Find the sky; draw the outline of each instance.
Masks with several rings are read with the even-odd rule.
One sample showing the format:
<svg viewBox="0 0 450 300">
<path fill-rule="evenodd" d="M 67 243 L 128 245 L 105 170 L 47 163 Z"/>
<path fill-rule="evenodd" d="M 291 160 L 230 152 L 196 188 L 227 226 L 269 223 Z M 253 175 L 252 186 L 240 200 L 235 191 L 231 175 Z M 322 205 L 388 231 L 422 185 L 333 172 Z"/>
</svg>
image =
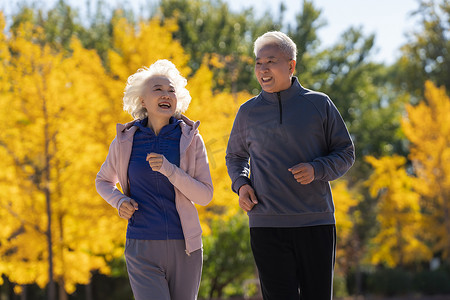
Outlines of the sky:
<svg viewBox="0 0 450 300">
<path fill-rule="evenodd" d="M 340 35 L 350 27 L 361 27 L 365 35 L 376 34 L 373 58 L 376 62 L 393 63 L 400 55 L 400 47 L 407 42 L 406 34 L 411 32 L 417 25 L 417 18 L 412 17 L 411 13 L 418 8 L 418 0 L 312 0 L 315 8 L 322 10 L 321 19 L 327 23 L 317 32 L 323 47 L 328 47 L 337 42 Z M 289 23 L 294 24 L 296 15 L 301 11 L 303 0 L 222 0 L 229 4 L 231 10 L 240 11 L 253 6 L 256 17 L 262 16 L 268 11 L 274 18 L 278 19 L 279 6 L 282 1 L 287 8 L 284 14 L 285 18 L 283 22 L 285 26 Z M 104 0 L 105 3 L 111 3 L 124 2 L 136 7 L 151 6 L 158 2 L 158 0 Z M 6 16 L 18 8 L 18 4 L 25 0 L 0 0 L 0 10 L 6 11 Z M 66 0 L 74 6 L 79 7 L 85 7 L 87 0 Z M 58 0 L 36 0 L 33 2 L 45 5 L 49 8 Z"/>
<path fill-rule="evenodd" d="M 346 30 L 351 27 L 361 27 L 365 35 L 375 34 L 375 47 L 374 60 L 378 62 L 393 63 L 400 55 L 400 47 L 407 42 L 406 34 L 411 32 L 417 25 L 417 18 L 411 16 L 411 13 L 417 9 L 419 5 L 417 0 L 312 0 L 314 8 L 322 10 L 321 17 L 327 24 L 317 31 L 323 47 L 331 46 L 336 43 L 340 35 Z M 294 24 L 295 16 L 301 9 L 303 0 L 226 0 L 234 11 L 238 11 L 244 8 L 253 7 L 257 16 L 261 16 L 266 11 L 273 12 L 272 16 L 278 16 L 279 6 L 282 1 L 287 7 L 285 14 L 286 23 Z"/>
</svg>

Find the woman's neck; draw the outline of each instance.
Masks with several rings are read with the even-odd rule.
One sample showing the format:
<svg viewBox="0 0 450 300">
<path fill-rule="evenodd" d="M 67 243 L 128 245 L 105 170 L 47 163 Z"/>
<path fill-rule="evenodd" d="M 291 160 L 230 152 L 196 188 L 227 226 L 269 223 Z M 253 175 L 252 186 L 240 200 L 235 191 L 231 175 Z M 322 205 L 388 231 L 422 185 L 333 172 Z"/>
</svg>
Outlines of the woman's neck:
<svg viewBox="0 0 450 300">
<path fill-rule="evenodd" d="M 170 118 L 148 118 L 147 127 L 151 128 L 155 134 L 155 135 L 159 135 L 160 132 L 163 127 L 169 124 L 170 120 Z"/>
</svg>

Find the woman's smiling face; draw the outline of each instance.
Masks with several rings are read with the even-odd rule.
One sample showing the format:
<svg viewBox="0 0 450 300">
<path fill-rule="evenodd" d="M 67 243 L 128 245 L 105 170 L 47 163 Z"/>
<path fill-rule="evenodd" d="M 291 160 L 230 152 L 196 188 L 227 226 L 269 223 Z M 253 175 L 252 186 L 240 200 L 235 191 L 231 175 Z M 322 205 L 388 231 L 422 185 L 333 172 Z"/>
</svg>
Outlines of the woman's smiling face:
<svg viewBox="0 0 450 300">
<path fill-rule="evenodd" d="M 176 109 L 177 105 L 177 99 L 174 85 L 171 80 L 166 77 L 162 76 L 154 76 L 147 80 L 146 85 L 142 99 L 142 104 L 146 109 L 148 113 L 149 118 L 153 119 L 158 118 L 168 119 L 175 114 Z"/>
</svg>

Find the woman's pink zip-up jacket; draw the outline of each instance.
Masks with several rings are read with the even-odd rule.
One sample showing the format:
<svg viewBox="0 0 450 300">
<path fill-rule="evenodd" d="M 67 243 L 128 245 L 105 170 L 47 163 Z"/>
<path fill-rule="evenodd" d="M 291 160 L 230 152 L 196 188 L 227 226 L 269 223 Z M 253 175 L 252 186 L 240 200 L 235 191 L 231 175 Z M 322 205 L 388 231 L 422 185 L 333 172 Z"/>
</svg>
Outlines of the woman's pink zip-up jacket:
<svg viewBox="0 0 450 300">
<path fill-rule="evenodd" d="M 173 185 L 175 192 L 175 204 L 180 218 L 186 246 L 186 251 L 188 255 L 202 247 L 201 228 L 197 210 L 195 204 L 206 206 L 212 199 L 213 189 L 206 149 L 202 138 L 198 130 L 200 122 L 194 122 L 182 115 L 180 124 L 182 132 L 180 140 L 180 167 L 175 166 L 165 158 L 159 172 L 166 176 Z M 128 168 L 133 142 L 134 134 L 137 128 L 133 121 L 126 124 L 117 124 L 117 136 L 111 143 L 107 157 L 96 177 L 96 188 L 99 194 L 112 206 L 118 209 L 123 202 L 130 199 L 130 194 L 128 176 Z M 116 187 L 117 182 L 121 186 L 123 193 Z"/>
</svg>

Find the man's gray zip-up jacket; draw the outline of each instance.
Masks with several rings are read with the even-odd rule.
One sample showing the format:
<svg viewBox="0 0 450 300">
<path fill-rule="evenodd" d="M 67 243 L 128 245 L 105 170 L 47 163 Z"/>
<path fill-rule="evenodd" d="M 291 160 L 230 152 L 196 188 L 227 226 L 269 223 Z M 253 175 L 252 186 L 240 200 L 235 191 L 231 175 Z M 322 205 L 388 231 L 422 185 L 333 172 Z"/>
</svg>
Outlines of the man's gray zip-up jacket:
<svg viewBox="0 0 450 300">
<path fill-rule="evenodd" d="M 226 161 L 233 191 L 238 192 L 240 187 L 245 184 L 250 184 L 255 191 L 258 202 L 248 214 L 251 227 L 298 227 L 335 224 L 334 207 L 329 181 L 335 180 L 345 174 L 354 163 L 354 146 L 344 122 L 336 107 L 327 95 L 303 88 L 294 76 L 289 89 L 276 93 L 268 93 L 264 91 L 241 106 L 236 116 L 227 147 Z M 288 169 L 300 163 L 309 163 L 314 167 L 315 180 L 305 186 L 297 182 Z"/>
</svg>

